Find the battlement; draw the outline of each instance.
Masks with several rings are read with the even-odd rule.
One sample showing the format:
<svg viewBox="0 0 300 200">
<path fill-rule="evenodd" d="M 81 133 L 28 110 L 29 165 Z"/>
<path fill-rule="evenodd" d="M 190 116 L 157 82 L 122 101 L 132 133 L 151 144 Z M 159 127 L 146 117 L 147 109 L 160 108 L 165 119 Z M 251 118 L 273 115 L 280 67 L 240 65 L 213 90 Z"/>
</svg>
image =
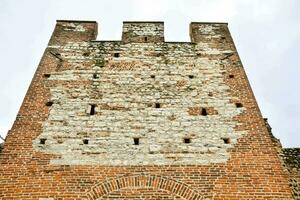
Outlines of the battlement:
<svg viewBox="0 0 300 200">
<path fill-rule="evenodd" d="M 93 21 L 87 21 L 67 20 L 57 20 L 55 28 L 49 42 L 49 45 L 59 45 L 64 44 L 70 42 L 77 42 L 95 40 L 97 36 L 98 32 L 98 26 L 97 22 Z"/>
<path fill-rule="evenodd" d="M 53 45 L 54 44 L 69 42 L 90 41 L 95 40 L 97 36 L 98 30 L 97 21 L 89 21 L 67 20 L 58 20 L 52 37 L 49 44 Z M 165 42 L 164 31 L 164 22 L 160 21 L 123 21 L 122 36 L 121 42 L 126 43 L 161 43 Z M 189 32 L 192 43 L 206 42 L 211 40 L 224 39 L 224 33 L 230 33 L 227 27 L 228 23 L 216 22 L 191 22 L 189 28 Z"/>
<path fill-rule="evenodd" d="M 164 42 L 164 23 L 162 22 L 123 22 L 122 42 L 126 43 L 148 43 L 155 42 L 159 43 L 160 42 Z"/>
</svg>

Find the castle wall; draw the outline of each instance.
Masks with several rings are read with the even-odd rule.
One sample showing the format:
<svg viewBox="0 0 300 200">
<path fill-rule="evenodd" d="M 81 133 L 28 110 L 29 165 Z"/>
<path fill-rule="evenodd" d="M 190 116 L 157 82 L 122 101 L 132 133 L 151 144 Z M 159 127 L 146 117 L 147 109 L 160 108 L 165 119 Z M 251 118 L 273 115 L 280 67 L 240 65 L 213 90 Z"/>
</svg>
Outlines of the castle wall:
<svg viewBox="0 0 300 200">
<path fill-rule="evenodd" d="M 259 110 L 226 24 L 222 23 L 191 23 L 190 28 L 191 42 L 164 42 L 163 22 L 124 22 L 122 41 L 94 41 L 97 34 L 97 26 L 95 22 L 81 21 L 58 21 L 55 29 L 13 126 L 7 137 L 1 156 L 0 197 L 4 199 L 114 199 L 119 198 L 138 199 L 145 198 L 160 199 L 164 197 L 174 199 L 292 199 L 287 172 L 281 167 L 281 163 Z"/>
<path fill-rule="evenodd" d="M 300 148 L 283 148 L 281 152 L 280 151 L 281 159 L 282 157 L 284 167 L 288 170 L 289 174 L 290 182 L 290 186 L 292 190 L 293 196 L 295 200 L 299 200 L 300 198 Z"/>
</svg>

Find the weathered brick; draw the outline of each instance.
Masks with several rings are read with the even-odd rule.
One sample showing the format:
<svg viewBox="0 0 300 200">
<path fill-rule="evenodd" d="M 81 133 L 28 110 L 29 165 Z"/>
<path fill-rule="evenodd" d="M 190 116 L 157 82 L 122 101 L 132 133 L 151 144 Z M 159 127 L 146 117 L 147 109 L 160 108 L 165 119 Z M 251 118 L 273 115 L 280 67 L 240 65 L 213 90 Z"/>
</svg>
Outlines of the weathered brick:
<svg viewBox="0 0 300 200">
<path fill-rule="evenodd" d="M 191 42 L 164 42 L 163 22 L 124 22 L 122 41 L 94 41 L 97 34 L 97 23 L 88 21 L 63 21 L 59 20 L 39 65 L 15 122 L 7 137 L 0 159 L 0 199 L 131 199 L 292 199 L 288 173 L 282 166 L 278 153 L 278 144 L 271 136 L 259 109 L 231 37 L 226 23 L 191 23 L 190 28 Z"/>
</svg>

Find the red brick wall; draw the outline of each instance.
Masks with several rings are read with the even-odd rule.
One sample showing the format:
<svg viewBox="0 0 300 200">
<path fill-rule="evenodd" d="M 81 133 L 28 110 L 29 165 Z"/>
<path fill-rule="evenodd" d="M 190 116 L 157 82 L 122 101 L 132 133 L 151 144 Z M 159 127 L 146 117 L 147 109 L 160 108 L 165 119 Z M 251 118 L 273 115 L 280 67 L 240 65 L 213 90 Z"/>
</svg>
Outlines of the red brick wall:
<svg viewBox="0 0 300 200">
<path fill-rule="evenodd" d="M 222 55 L 215 55 L 219 59 L 228 59 L 229 63 L 224 66 L 227 72 L 223 74 L 225 82 L 229 86 L 232 96 L 236 96 L 247 110 L 235 118 L 241 123 L 235 129 L 249 132 L 229 150 L 230 158 L 227 162 L 203 165 L 161 165 L 119 166 L 83 165 L 50 165 L 49 160 L 60 156 L 35 151 L 32 146 L 32 141 L 42 133 L 42 123 L 48 118 L 50 108 L 44 105 L 50 97 L 49 91 L 50 87 L 46 82 L 45 73 L 52 73 L 60 69 L 58 66 L 67 67 L 60 63 L 59 54 L 53 56 L 54 50 L 51 46 L 46 49 L 41 61 L 33 78 L 32 82 L 12 128 L 7 137 L 0 159 L 0 199 L 6 200 L 19 199 L 37 199 L 42 198 L 65 199 L 112 199 L 119 198 L 138 199 L 142 198 L 153 199 L 235 199 L 292 199 L 287 173 L 283 169 L 275 147 L 272 142 L 250 87 L 245 73 L 226 25 L 220 30 L 225 37 L 225 44 L 230 46 L 236 52 L 226 58 Z M 48 45 L 65 44 L 69 41 L 80 41 L 95 40 L 97 31 L 96 24 L 91 22 L 80 23 L 86 32 L 65 31 L 60 28 L 65 22 L 59 21 Z M 191 31 L 194 43 L 198 40 L 197 32 Z M 214 41 L 216 45 L 221 45 L 220 41 Z M 192 31 L 197 24 L 191 24 Z M 235 78 L 228 78 L 232 74 Z"/>
</svg>

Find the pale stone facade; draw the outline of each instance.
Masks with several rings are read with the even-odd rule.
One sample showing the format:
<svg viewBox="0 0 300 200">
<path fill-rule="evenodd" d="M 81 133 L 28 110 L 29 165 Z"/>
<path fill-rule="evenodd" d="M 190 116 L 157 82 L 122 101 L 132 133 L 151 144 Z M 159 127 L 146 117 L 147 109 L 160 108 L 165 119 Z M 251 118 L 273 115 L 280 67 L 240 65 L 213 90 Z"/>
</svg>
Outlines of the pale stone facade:
<svg viewBox="0 0 300 200">
<path fill-rule="evenodd" d="M 233 103 L 240 100 L 232 97 L 223 77 L 225 71 L 226 60 L 214 59 L 214 55 L 225 57 L 233 52 L 229 49 L 215 47 L 208 42 L 190 43 L 170 42 L 144 43 L 125 43 L 118 41 L 96 41 L 94 42 L 70 42 L 63 46 L 50 46 L 54 52 L 60 52 L 58 56 L 62 63 L 60 69 L 49 77 L 47 81 L 50 87 L 52 105 L 48 119 L 43 123 L 43 132 L 34 142 L 34 148 L 39 151 L 61 155 L 61 159 L 51 160 L 51 164 L 89 164 L 112 165 L 144 165 L 155 164 L 159 165 L 180 164 L 205 164 L 226 162 L 230 156 L 227 150 L 247 131 L 238 131 L 234 129 L 239 123 L 233 118 L 243 112 L 245 108 L 239 108 Z M 124 23 L 123 34 L 131 34 L 131 39 L 135 36 L 144 36 L 163 37 L 163 26 L 159 23 Z M 215 30 L 219 28 L 215 23 L 201 28 L 201 34 L 210 37 L 222 37 Z M 90 114 L 91 106 L 95 106 L 95 114 Z M 46 139 L 45 144 L 40 144 L 40 139 Z M 201 113 L 204 107 L 206 113 Z M 81 30 L 75 26 L 75 30 Z"/>
</svg>

